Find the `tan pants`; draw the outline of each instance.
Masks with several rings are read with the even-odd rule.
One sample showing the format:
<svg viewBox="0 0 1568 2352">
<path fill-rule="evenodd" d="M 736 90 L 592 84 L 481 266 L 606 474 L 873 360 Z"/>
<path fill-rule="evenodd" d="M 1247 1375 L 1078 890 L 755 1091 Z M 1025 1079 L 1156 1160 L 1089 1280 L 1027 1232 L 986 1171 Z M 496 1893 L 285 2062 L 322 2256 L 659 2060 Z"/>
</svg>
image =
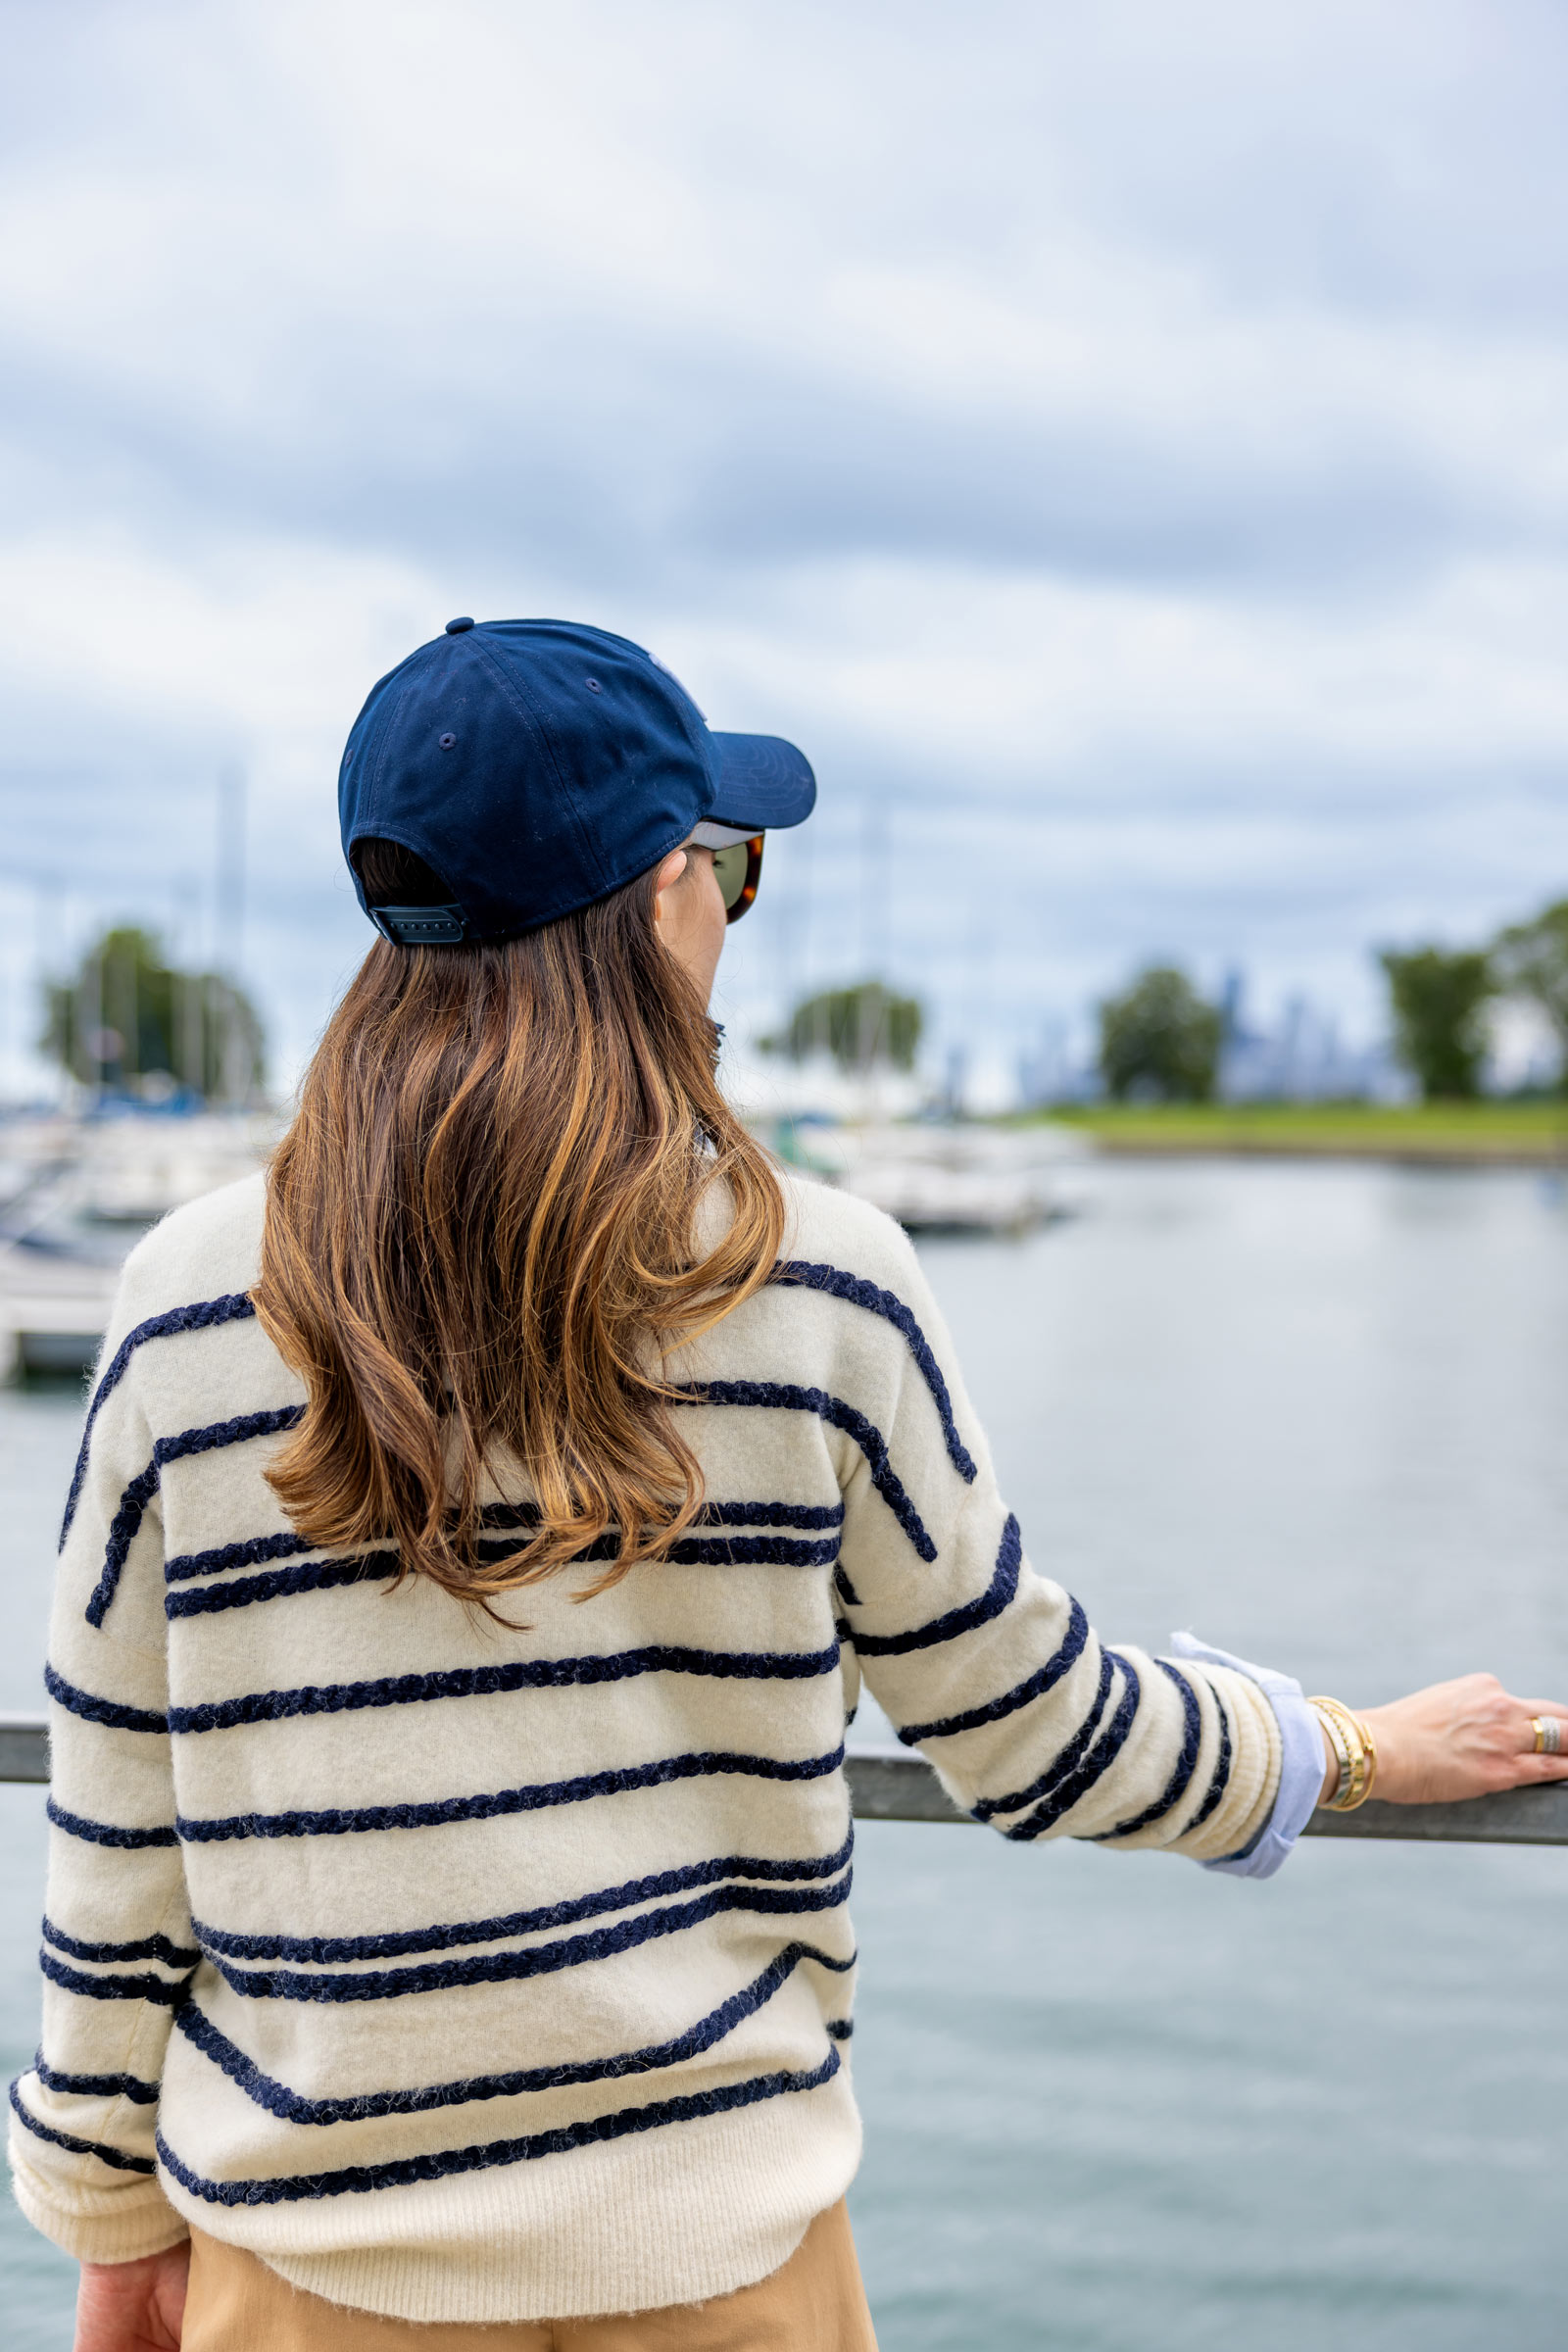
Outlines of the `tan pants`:
<svg viewBox="0 0 1568 2352">
<path fill-rule="evenodd" d="M 814 2219 L 795 2255 L 761 2282 L 704 2304 L 680 2305 L 627 2317 L 481 2326 L 413 2323 L 346 2309 L 295 2288 L 254 2255 L 195 2230 L 180 2352 L 877 2352 L 846 2206 L 842 2201 Z"/>
</svg>

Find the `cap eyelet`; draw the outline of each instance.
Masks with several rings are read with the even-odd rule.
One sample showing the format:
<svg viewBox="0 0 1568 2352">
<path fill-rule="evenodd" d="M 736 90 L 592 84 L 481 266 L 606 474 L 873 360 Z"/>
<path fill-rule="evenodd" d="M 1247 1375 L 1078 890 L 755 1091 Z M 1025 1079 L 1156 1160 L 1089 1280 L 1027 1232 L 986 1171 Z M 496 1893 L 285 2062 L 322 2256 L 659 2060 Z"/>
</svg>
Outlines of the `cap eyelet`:
<svg viewBox="0 0 1568 2352">
<path fill-rule="evenodd" d="M 598 694 L 604 692 L 600 681 L 592 677 L 587 677 L 584 682 L 589 691 Z"/>
<path fill-rule="evenodd" d="M 450 750 L 456 745 L 457 739 L 455 733 L 445 731 L 438 739 L 439 747 L 445 750 Z"/>
</svg>

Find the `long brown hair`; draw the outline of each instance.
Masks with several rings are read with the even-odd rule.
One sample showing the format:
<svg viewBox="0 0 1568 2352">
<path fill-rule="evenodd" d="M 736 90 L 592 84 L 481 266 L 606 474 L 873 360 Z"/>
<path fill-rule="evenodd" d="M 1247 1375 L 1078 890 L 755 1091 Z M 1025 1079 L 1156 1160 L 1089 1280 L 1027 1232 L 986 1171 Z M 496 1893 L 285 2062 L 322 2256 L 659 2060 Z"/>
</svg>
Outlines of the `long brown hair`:
<svg viewBox="0 0 1568 2352">
<path fill-rule="evenodd" d="M 785 1206 L 773 1164 L 726 1104 L 714 1078 L 717 1036 L 691 978 L 657 937 L 651 874 L 596 905 L 508 943 L 432 948 L 373 946 L 332 1018 L 304 1080 L 297 1115 L 270 1167 L 260 1283 L 252 1294 L 261 1324 L 308 1389 L 304 1417 L 268 1475 L 293 1525 L 311 1544 L 337 1548 L 391 1542 L 408 1569 L 479 1602 L 587 1554 L 609 1563 L 587 1589 L 596 1592 L 675 1541 L 703 1504 L 701 1467 L 680 1431 L 662 1358 L 702 1333 L 767 1280 L 783 1238 Z M 368 897 L 385 903 L 439 904 L 449 896 L 436 875 L 394 843 L 365 843 L 357 858 Z M 521 1509 L 484 1507 L 485 1477 L 530 1490 Z M 703 1248 L 697 1212 L 715 1194 L 722 1230 Z M 486 1523 L 524 1531 L 504 1541 L 484 1537 Z"/>
</svg>

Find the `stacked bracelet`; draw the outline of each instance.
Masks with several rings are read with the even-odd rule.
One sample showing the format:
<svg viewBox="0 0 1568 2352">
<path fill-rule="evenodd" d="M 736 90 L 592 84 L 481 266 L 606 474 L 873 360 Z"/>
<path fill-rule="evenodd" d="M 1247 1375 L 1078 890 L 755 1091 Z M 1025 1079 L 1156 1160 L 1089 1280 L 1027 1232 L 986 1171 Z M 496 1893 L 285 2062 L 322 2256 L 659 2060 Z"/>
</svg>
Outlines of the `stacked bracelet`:
<svg viewBox="0 0 1568 2352">
<path fill-rule="evenodd" d="M 1348 1813 L 1362 1804 L 1371 1793 L 1376 1776 L 1378 1759 L 1374 1740 L 1366 1723 L 1336 1699 L 1318 1695 L 1309 1701 L 1317 1714 L 1339 1763 L 1339 1780 L 1334 1793 L 1325 1800 L 1328 1808 Z"/>
</svg>

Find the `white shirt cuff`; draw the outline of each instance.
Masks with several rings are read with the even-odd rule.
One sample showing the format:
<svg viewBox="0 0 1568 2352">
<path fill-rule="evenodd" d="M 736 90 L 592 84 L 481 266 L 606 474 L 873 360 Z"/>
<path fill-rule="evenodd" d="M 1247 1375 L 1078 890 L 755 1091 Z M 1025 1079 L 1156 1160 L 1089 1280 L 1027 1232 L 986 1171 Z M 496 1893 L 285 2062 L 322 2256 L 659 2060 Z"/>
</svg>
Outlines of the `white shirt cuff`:
<svg viewBox="0 0 1568 2352">
<path fill-rule="evenodd" d="M 1282 1866 L 1317 1804 L 1326 1767 L 1320 1722 L 1296 1680 L 1207 1644 L 1186 1631 L 1172 1636 L 1171 1656 L 1225 1667 L 1248 1677 L 1267 1694 L 1279 1724 L 1282 1745 L 1281 1773 L 1274 1808 L 1264 1828 L 1242 1853 L 1202 1864 L 1209 1871 L 1252 1879 L 1267 1879 Z"/>
</svg>

